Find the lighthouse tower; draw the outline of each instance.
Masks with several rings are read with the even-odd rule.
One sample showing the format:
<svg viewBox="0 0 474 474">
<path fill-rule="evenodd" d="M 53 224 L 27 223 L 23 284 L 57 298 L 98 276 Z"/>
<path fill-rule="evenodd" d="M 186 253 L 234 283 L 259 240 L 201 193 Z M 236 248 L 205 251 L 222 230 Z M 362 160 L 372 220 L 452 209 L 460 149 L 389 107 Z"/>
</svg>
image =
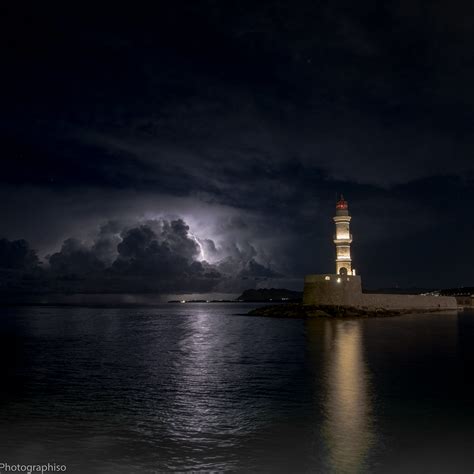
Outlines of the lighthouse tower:
<svg viewBox="0 0 474 474">
<path fill-rule="evenodd" d="M 334 243 L 336 247 L 336 273 L 342 275 L 355 275 L 355 270 L 352 269 L 352 265 L 350 249 L 350 245 L 352 241 L 352 236 L 350 233 L 350 225 L 351 217 L 348 210 L 348 204 L 342 195 L 336 205 L 336 214 L 333 219 L 335 223 L 336 231 L 334 238 Z"/>
<path fill-rule="evenodd" d="M 334 243 L 336 247 L 336 274 L 312 274 L 306 275 L 304 280 L 303 305 L 307 306 L 314 306 L 318 308 L 305 308 L 310 311 L 306 315 L 312 314 L 313 310 L 319 314 L 322 306 L 336 308 L 336 315 L 340 311 L 340 307 L 349 307 L 348 315 L 352 313 L 353 309 L 357 308 L 368 314 L 376 314 L 381 310 L 393 311 L 394 313 L 435 311 L 446 310 L 458 310 L 456 298 L 440 296 L 377 294 L 363 293 L 361 277 L 355 274 L 351 258 L 350 247 L 352 240 L 350 229 L 351 216 L 349 214 L 347 201 L 341 196 L 336 205 L 336 214 L 334 218 L 336 230 L 334 237 Z"/>
</svg>

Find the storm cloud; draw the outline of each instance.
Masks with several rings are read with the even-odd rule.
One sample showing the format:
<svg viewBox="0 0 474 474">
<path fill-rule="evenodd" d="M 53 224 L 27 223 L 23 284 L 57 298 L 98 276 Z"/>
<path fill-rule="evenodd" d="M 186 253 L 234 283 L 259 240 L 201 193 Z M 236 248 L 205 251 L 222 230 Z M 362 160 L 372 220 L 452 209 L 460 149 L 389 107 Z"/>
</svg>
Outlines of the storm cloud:
<svg viewBox="0 0 474 474">
<path fill-rule="evenodd" d="M 39 265 L 39 260 L 34 250 L 30 248 L 29 243 L 22 239 L 23 240 L 10 241 L 4 238 L 0 238 L 0 267 L 4 269 L 25 270 L 30 270 L 35 268 Z"/>
<path fill-rule="evenodd" d="M 34 291 L 40 278 L 42 292 L 89 293 L 170 293 L 231 292 L 241 288 L 254 287 L 259 282 L 282 275 L 255 260 L 257 254 L 254 249 L 220 248 L 210 239 L 204 239 L 203 243 L 220 257 L 212 264 L 203 259 L 202 244 L 198 238 L 190 234 L 189 227 L 182 219 L 166 220 L 148 220 L 125 226 L 117 222 L 108 222 L 100 227 L 96 236 L 91 242 L 85 242 L 73 237 L 67 238 L 57 252 L 46 256 L 42 266 L 36 252 L 30 249 L 26 241 L 16 241 L 0 240 L 0 271 L 15 270 L 15 275 L 9 274 L 9 290 Z M 30 279 L 32 286 L 19 285 L 27 273 L 36 271 L 36 280 Z"/>
<path fill-rule="evenodd" d="M 332 216 L 337 192 L 346 194 L 353 216 L 354 264 L 368 286 L 457 286 L 470 282 L 473 232 L 464 217 L 474 200 L 473 80 L 474 19 L 472 3 L 461 0 L 449 3 L 412 1 L 386 2 L 243 1 L 235 4 L 207 1 L 156 3 L 152 9 L 109 8 L 50 10 L 41 5 L 27 9 L 6 6 L 3 89 L 9 91 L 1 109 L 2 161 L 0 200 L 10 205 L 1 207 L 2 234 L 11 241 L 26 239 L 58 282 L 75 275 L 102 290 L 104 278 L 118 290 L 127 277 L 132 288 L 177 287 L 180 279 L 184 288 L 240 287 L 242 281 L 286 277 L 302 281 L 304 274 L 334 271 Z M 181 219 L 189 229 L 173 229 L 170 223 Z"/>
</svg>

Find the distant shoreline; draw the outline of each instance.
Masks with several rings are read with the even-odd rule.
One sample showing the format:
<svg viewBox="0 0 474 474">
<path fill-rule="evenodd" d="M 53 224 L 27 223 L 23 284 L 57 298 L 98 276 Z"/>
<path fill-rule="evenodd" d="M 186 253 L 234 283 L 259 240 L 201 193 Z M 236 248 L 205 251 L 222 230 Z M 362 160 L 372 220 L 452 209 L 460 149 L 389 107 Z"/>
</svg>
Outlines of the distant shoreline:
<svg viewBox="0 0 474 474">
<path fill-rule="evenodd" d="M 265 301 L 259 300 L 171 300 L 166 302 L 169 304 L 178 304 L 201 303 L 251 303 L 274 304 L 288 304 L 288 301 L 282 301 L 274 300 L 276 301 L 268 300 L 270 301 L 264 300 Z"/>
<path fill-rule="evenodd" d="M 162 302 L 150 303 L 92 303 L 59 303 L 49 302 L 51 303 L 43 302 L 0 302 L 0 308 L 13 307 L 65 307 L 104 308 L 136 308 L 141 307 L 146 308 L 150 308 L 172 304 L 182 305 L 182 302 L 168 301 L 169 302 L 163 301 Z M 228 300 L 217 300 L 213 301 L 206 301 L 202 302 L 198 301 L 186 301 L 186 304 L 206 303 L 211 304 L 225 303 L 252 304 L 258 303 L 263 304 L 271 304 L 266 302 L 252 302 Z"/>
</svg>

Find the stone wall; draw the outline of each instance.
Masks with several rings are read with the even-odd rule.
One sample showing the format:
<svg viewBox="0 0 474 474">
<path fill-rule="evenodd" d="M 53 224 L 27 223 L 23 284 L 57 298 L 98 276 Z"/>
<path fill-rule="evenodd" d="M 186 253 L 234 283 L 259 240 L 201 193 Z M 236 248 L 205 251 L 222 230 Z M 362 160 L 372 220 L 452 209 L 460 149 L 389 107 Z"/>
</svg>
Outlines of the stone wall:
<svg viewBox="0 0 474 474">
<path fill-rule="evenodd" d="M 424 309 L 428 310 L 457 309 L 457 303 L 455 297 L 438 296 L 404 295 L 382 294 L 370 294 L 362 293 L 361 277 L 352 275 L 342 276 L 331 274 L 325 275 L 307 275 L 305 278 L 303 298 L 303 304 L 310 305 L 328 305 L 351 306 L 359 308 L 375 309 L 379 308 L 391 310 Z"/>
<path fill-rule="evenodd" d="M 455 296 L 458 305 L 463 307 L 470 308 L 474 307 L 474 296 L 458 295 L 460 296 Z"/>
<path fill-rule="evenodd" d="M 349 275 L 344 276 L 332 275 L 308 275 L 305 277 L 303 297 L 303 304 L 307 304 L 318 305 L 316 304 L 331 305 L 359 306 L 362 294 L 361 277 Z"/>
<path fill-rule="evenodd" d="M 425 309 L 429 310 L 438 309 L 457 309 L 457 304 L 456 299 L 452 297 L 440 296 L 403 295 L 385 294 L 362 294 L 361 307 L 370 309 L 381 308 L 392 310 L 407 309 Z"/>
</svg>

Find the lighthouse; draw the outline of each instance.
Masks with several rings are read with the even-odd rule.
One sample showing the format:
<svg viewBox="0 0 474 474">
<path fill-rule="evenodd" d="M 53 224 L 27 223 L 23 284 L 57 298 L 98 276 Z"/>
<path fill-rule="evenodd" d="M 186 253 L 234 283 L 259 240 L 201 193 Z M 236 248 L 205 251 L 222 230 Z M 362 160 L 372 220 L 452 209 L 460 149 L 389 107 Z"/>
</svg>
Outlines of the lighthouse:
<svg viewBox="0 0 474 474">
<path fill-rule="evenodd" d="M 350 232 L 351 217 L 349 213 L 347 202 L 342 195 L 336 204 L 336 214 L 333 218 L 335 225 L 334 243 L 336 248 L 336 273 L 322 274 L 312 274 L 306 275 L 304 280 L 303 305 L 314 306 L 344 307 L 357 308 L 371 313 L 375 315 L 383 311 L 391 311 L 400 313 L 451 310 L 457 310 L 457 303 L 454 297 L 416 295 L 380 294 L 363 293 L 361 277 L 355 273 L 352 263 L 350 247 L 352 242 L 352 236 Z M 316 314 L 322 310 L 324 314 L 324 308 L 316 308 Z"/>
<path fill-rule="evenodd" d="M 350 245 L 352 241 L 352 236 L 350 233 L 350 225 L 351 217 L 348 210 L 348 204 L 342 195 L 336 204 L 336 214 L 333 219 L 335 223 L 335 228 L 334 243 L 336 247 L 336 274 L 341 275 L 355 275 L 355 270 L 352 269 L 352 262 L 351 258 Z"/>
</svg>

